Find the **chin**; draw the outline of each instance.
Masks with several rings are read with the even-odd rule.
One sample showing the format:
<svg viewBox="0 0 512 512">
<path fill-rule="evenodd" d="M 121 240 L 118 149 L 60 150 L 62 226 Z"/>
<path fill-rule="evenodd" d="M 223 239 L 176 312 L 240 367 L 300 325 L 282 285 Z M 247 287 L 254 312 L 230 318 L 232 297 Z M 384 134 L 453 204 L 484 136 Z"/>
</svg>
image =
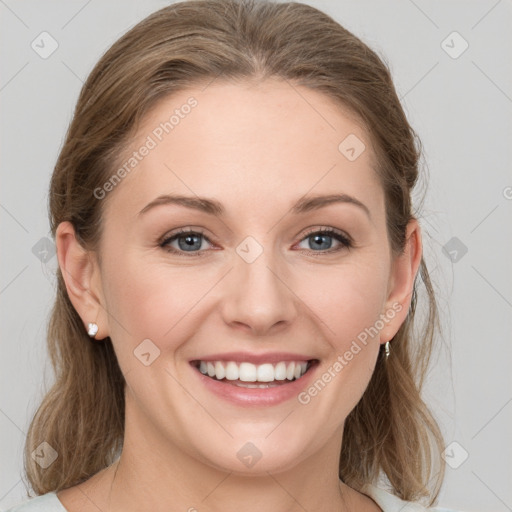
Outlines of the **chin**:
<svg viewBox="0 0 512 512">
<path fill-rule="evenodd" d="M 207 446 L 197 447 L 197 451 L 203 461 L 219 470 L 240 475 L 253 476 L 268 476 L 268 473 L 280 473 L 291 469 L 310 455 L 303 448 L 308 447 L 311 451 L 311 440 L 300 440 L 297 435 L 291 437 L 287 431 L 285 435 L 274 433 L 269 436 L 267 428 L 264 434 L 249 436 L 238 435 L 228 439 L 224 438 L 224 444 L 217 439 Z"/>
</svg>

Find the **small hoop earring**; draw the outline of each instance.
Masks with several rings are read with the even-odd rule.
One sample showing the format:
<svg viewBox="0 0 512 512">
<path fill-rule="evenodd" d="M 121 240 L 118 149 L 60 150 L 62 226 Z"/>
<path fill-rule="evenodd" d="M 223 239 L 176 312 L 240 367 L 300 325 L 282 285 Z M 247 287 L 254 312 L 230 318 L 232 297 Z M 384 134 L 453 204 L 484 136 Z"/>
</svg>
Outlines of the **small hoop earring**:
<svg viewBox="0 0 512 512">
<path fill-rule="evenodd" d="M 95 338 L 96 335 L 99 329 L 98 325 L 95 323 L 89 323 L 88 326 L 88 331 L 87 329 L 88 334 L 91 338 Z"/>
<path fill-rule="evenodd" d="M 387 341 L 384 346 L 386 360 L 389 357 L 390 353 L 390 343 L 391 342 Z"/>
</svg>

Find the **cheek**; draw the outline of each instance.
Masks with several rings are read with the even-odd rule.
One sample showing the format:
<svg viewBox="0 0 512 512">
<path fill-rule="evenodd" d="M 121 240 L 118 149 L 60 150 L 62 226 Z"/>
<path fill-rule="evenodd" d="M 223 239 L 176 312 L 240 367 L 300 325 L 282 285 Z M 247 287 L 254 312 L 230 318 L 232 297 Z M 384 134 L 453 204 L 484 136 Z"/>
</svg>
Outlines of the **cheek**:
<svg viewBox="0 0 512 512">
<path fill-rule="evenodd" d="M 197 302 L 211 286 L 208 275 L 182 269 L 153 264 L 141 264 L 143 258 L 126 255 L 122 256 L 118 254 L 105 263 L 106 293 L 107 304 L 111 317 L 109 324 L 114 345 L 122 340 L 123 348 L 129 345 L 133 349 L 145 339 L 151 339 L 162 351 L 171 349 L 174 340 L 179 343 L 178 337 L 173 335 L 173 331 L 177 332 L 182 329 L 186 319 Z"/>
<path fill-rule="evenodd" d="M 320 320 L 323 341 L 328 343 L 329 349 L 323 351 L 323 359 L 317 373 L 317 379 L 299 395 L 299 402 L 315 410 L 319 417 L 330 418 L 325 422 L 326 432 L 334 431 L 357 404 L 364 392 L 371 378 L 375 365 L 379 347 L 379 331 L 376 326 L 381 314 L 386 295 L 388 275 L 384 266 L 374 261 L 374 265 L 349 265 L 328 271 L 316 272 L 308 293 L 304 300 L 311 308 Z"/>
<path fill-rule="evenodd" d="M 387 280 L 388 276 L 383 265 L 375 263 L 371 265 L 350 265 L 312 270 L 309 276 L 305 275 L 300 277 L 300 286 L 297 294 L 314 313 L 323 324 L 325 336 L 336 350 L 343 350 L 346 344 L 355 338 L 365 329 L 373 325 L 378 318 L 386 298 Z"/>
<path fill-rule="evenodd" d="M 201 317 L 210 312 L 209 293 L 227 269 L 212 265 L 204 265 L 201 270 L 185 263 L 181 266 L 167 264 L 161 256 L 143 254 L 136 250 L 116 251 L 110 246 L 111 255 L 104 265 L 104 287 L 108 310 L 110 314 L 109 324 L 110 334 L 120 364 L 126 372 L 134 365 L 138 367 L 138 361 L 132 356 L 144 340 L 150 339 L 162 353 L 167 355 L 167 360 L 183 357 L 179 349 L 201 328 Z"/>
</svg>

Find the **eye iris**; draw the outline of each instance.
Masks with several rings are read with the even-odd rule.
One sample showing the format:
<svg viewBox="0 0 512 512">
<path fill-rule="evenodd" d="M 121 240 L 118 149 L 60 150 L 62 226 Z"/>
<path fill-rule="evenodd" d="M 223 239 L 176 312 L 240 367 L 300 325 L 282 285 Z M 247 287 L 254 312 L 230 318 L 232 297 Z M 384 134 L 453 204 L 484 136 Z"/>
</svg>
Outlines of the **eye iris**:
<svg viewBox="0 0 512 512">
<path fill-rule="evenodd" d="M 178 237 L 178 243 L 181 249 L 186 251 L 190 251 L 196 249 L 200 249 L 201 245 L 201 235 L 189 234 Z M 185 240 L 184 244 L 181 243 Z"/>
<path fill-rule="evenodd" d="M 315 246 L 318 248 L 323 249 L 328 249 L 330 248 L 332 244 L 332 240 L 330 235 L 321 234 L 317 234 L 310 237 L 314 240 L 314 244 L 320 244 Z M 321 246 L 323 241 L 324 242 L 326 238 L 331 239 L 328 243 L 325 243 L 323 247 Z"/>
<path fill-rule="evenodd" d="M 201 251 L 203 235 L 200 233 L 186 232 L 174 236 L 170 239 L 178 242 L 179 250 L 186 252 L 192 252 Z M 321 251 L 331 249 L 333 242 L 333 238 L 339 239 L 337 235 L 334 235 L 330 232 L 317 232 L 306 237 L 309 242 L 310 247 Z M 339 240 L 344 246 L 348 247 L 350 243 Z"/>
</svg>

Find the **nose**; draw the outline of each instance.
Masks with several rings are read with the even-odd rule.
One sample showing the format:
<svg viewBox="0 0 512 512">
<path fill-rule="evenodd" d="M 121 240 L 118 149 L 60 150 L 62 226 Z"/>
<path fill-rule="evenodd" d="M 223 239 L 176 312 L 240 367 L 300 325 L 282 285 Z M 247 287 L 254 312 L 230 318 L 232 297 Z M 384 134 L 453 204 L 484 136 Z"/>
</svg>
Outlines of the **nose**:
<svg viewBox="0 0 512 512">
<path fill-rule="evenodd" d="M 242 259 L 238 259 L 228 277 L 221 308 L 223 319 L 231 327 L 239 329 L 255 336 L 261 336 L 273 334 L 284 329 L 292 323 L 297 316 L 297 299 L 286 281 L 287 274 L 282 266 L 276 266 L 277 262 L 264 251 L 254 262 L 248 263 Z"/>
</svg>

